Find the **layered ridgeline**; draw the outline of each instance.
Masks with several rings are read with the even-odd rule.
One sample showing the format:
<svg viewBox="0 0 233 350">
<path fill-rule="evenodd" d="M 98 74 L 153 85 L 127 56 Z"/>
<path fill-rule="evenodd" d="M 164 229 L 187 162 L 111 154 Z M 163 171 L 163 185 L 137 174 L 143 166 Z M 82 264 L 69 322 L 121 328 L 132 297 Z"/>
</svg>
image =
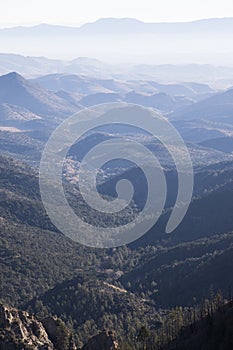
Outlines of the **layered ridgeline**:
<svg viewBox="0 0 233 350">
<path fill-rule="evenodd" d="M 47 90 L 40 86 L 25 79 L 17 73 L 13 72 L 0 77 L 0 114 L 1 118 L 0 129 L 0 143 L 2 152 L 11 155 L 20 159 L 27 160 L 38 165 L 42 150 L 47 139 L 56 126 L 69 116 L 81 109 L 76 104 L 76 106 L 52 92 Z"/>
<path fill-rule="evenodd" d="M 202 166 L 219 162 L 232 160 L 231 146 L 233 131 L 231 116 L 231 106 L 230 102 L 231 90 L 219 94 L 207 85 L 194 83 L 166 84 L 157 83 L 153 81 L 106 79 L 93 78 L 71 74 L 52 74 L 34 79 L 26 79 L 16 73 L 10 73 L 0 77 L 1 92 L 0 97 L 0 113 L 1 117 L 0 134 L 0 145 L 3 153 L 18 159 L 26 161 L 35 166 L 39 166 L 39 161 L 45 144 L 53 130 L 66 118 L 83 108 L 86 108 L 95 104 L 115 102 L 120 101 L 134 103 L 139 103 L 146 107 L 152 107 L 167 115 L 178 130 L 186 142 L 195 167 Z M 158 157 L 162 165 L 169 168 L 174 167 L 171 158 L 159 142 L 148 135 L 132 128 L 125 127 L 120 129 L 105 128 L 96 130 L 93 138 L 88 137 L 78 146 L 73 146 L 68 155 L 77 162 L 73 165 L 77 167 L 81 157 L 92 145 L 114 137 L 118 137 L 122 134 L 144 144 Z M 203 104 L 210 110 L 216 95 L 216 101 L 222 101 L 218 106 L 218 116 L 225 116 L 224 122 L 211 116 L 203 115 L 200 111 Z M 117 164 L 117 169 L 110 169 L 111 173 L 122 172 L 121 165 Z M 198 107 L 199 111 L 193 121 L 192 116 Z M 226 147 L 221 146 L 225 137 L 227 143 Z"/>
<path fill-rule="evenodd" d="M 10 120 L 7 117 L 11 115 L 10 110 L 11 107 L 17 106 L 22 108 L 22 112 L 25 111 L 25 115 L 23 114 L 21 118 L 26 121 L 36 119 L 37 114 L 37 118 L 45 116 L 62 117 L 67 116 L 71 113 L 74 112 L 74 108 L 66 101 L 53 93 L 46 90 L 35 84 L 32 84 L 17 73 L 14 72 L 0 77 L 0 90 L 1 88 L 0 98 L 1 106 L 4 112 L 4 106 L 5 108 L 5 118 L 4 122 L 6 123 Z M 19 116 L 15 115 L 15 120 L 20 119 Z M 26 111 L 32 112 L 28 116 Z"/>
<path fill-rule="evenodd" d="M 233 90 L 219 93 L 202 84 L 187 83 L 181 84 L 160 84 L 149 81 L 126 81 L 99 79 L 60 74 L 27 80 L 14 72 L 0 78 L 1 127 L 0 136 L 2 152 L 9 156 L 26 161 L 34 165 L 34 169 L 20 162 L 4 157 L 0 158 L 1 181 L 0 186 L 0 299 L 4 303 L 36 315 L 39 321 L 55 315 L 61 319 L 74 335 L 74 340 L 79 347 L 105 328 L 116 329 L 120 347 L 126 340 L 133 349 L 141 348 L 149 332 L 161 342 L 161 332 L 165 334 L 163 342 L 171 341 L 178 335 L 170 325 L 173 321 L 175 308 L 176 326 L 179 318 L 185 320 L 184 327 L 195 321 L 193 316 L 203 299 L 211 297 L 221 290 L 224 298 L 228 297 L 233 282 L 231 264 L 233 256 L 233 221 L 232 217 L 233 201 L 233 178 L 231 146 L 233 132 L 231 99 Z M 105 101 L 138 101 L 145 105 L 160 108 L 174 124 L 187 142 L 195 168 L 195 181 L 194 194 L 188 213 L 179 227 L 170 235 L 165 234 L 165 229 L 177 192 L 177 174 L 168 154 L 155 139 L 135 130 L 121 129 L 121 133 L 144 144 L 156 154 L 164 167 L 169 192 L 164 212 L 159 221 L 144 237 L 128 246 L 109 250 L 87 248 L 68 239 L 54 227 L 47 216 L 40 199 L 37 168 L 46 140 L 54 128 L 65 118 L 82 107 Z M 119 135 L 119 130 L 105 129 L 88 136 L 70 149 L 64 184 L 68 200 L 77 214 L 101 226 L 121 224 L 133 217 L 135 207 L 129 207 L 123 216 L 107 218 L 88 208 L 76 187 L 75 178 L 78 165 L 84 154 L 96 144 Z M 142 208 L 146 193 L 141 172 L 135 167 L 125 168 L 125 164 L 120 161 L 110 166 L 100 180 L 99 189 L 104 196 L 116 196 L 115 185 L 120 178 L 127 178 L 135 184 L 135 202 L 137 210 Z M 192 317 L 187 319 L 187 310 L 192 310 Z M 216 101 L 216 109 L 210 107 Z"/>
<path fill-rule="evenodd" d="M 81 78 L 80 84 L 85 83 L 87 77 L 96 79 L 105 80 L 107 89 L 113 80 L 139 80 L 146 80 L 153 83 L 148 85 L 158 84 L 157 82 L 169 83 L 171 82 L 189 82 L 189 97 L 193 95 L 190 91 L 198 89 L 201 93 L 209 91 L 202 86 L 214 81 L 219 82 L 221 86 L 228 86 L 233 79 L 233 77 L 231 65 L 223 66 L 219 66 L 207 64 L 185 64 L 175 65 L 173 61 L 168 64 L 154 64 L 155 60 L 152 64 L 139 64 L 135 63 L 125 64 L 109 64 L 103 61 L 86 57 L 78 57 L 79 52 L 76 59 L 68 60 L 51 59 L 46 57 L 25 56 L 18 54 L 0 53 L 0 74 L 6 74 L 10 72 L 15 71 L 24 76 L 30 78 L 35 78 L 47 75 L 50 76 L 60 75 L 61 76 L 74 75 L 84 76 L 84 79 Z M 196 82 L 201 83 L 199 87 Z M 145 88 L 140 84 L 143 89 Z"/>
<path fill-rule="evenodd" d="M 77 57 L 77 55 L 93 57 L 97 57 L 105 61 L 117 63 L 128 62 L 168 64 L 168 63 L 177 64 L 198 62 L 215 64 L 219 66 L 231 64 L 232 60 L 232 56 L 228 49 L 230 47 L 233 28 L 233 18 L 222 18 L 201 20 L 183 23 L 145 23 L 133 18 L 104 18 L 91 23 L 87 23 L 80 27 L 69 27 L 54 25 L 42 24 L 31 27 L 4 28 L 0 30 L 0 39 L 2 51 L 9 52 L 24 53 L 27 55 L 39 54 L 41 56 L 45 55 L 54 56 L 62 58 L 67 57 Z M 39 62 L 38 58 L 34 60 L 34 71 L 40 68 Z M 61 62 L 54 60 L 58 70 L 61 68 Z M 130 50 L 125 50 L 126 47 L 130 47 Z M 216 55 L 210 55 L 213 51 Z"/>
</svg>

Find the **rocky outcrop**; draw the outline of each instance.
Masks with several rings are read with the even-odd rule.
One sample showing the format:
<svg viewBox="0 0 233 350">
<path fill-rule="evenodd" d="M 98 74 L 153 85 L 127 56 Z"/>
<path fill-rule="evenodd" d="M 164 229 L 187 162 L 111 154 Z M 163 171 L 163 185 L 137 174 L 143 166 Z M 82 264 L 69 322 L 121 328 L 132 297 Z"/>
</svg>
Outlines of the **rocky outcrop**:
<svg viewBox="0 0 233 350">
<path fill-rule="evenodd" d="M 39 321 L 33 316 L 28 314 L 27 312 L 8 307 L 0 303 L 0 350 L 77 350 L 72 334 L 62 321 L 58 318 L 52 317 L 50 316 L 40 321 Z M 118 343 L 114 332 L 107 330 L 103 330 L 102 332 L 92 338 L 83 346 L 81 350 L 118 350 Z"/>
<path fill-rule="evenodd" d="M 104 330 L 99 334 L 97 335 L 92 338 L 83 346 L 82 350 L 117 350 L 118 348 L 118 344 L 115 333 L 111 331 L 105 330 Z"/>
<path fill-rule="evenodd" d="M 26 312 L 4 306 L 5 305 L 0 304 L 0 349 L 3 350 L 76 350 L 76 347 L 72 335 L 63 322 L 57 318 L 49 317 L 39 322 L 35 317 L 30 315 Z"/>
<path fill-rule="evenodd" d="M 60 319 L 49 316 L 41 321 L 50 339 L 54 345 L 56 349 L 57 350 L 75 350 L 77 349 L 75 345 L 73 337 L 70 331 Z"/>
<path fill-rule="evenodd" d="M 32 316 L 25 312 L 10 308 L 0 304 L 0 349 L 9 350 L 19 350 L 23 349 L 28 350 L 55 350 L 53 343 L 50 340 L 46 331 L 41 322 L 37 320 Z"/>
</svg>

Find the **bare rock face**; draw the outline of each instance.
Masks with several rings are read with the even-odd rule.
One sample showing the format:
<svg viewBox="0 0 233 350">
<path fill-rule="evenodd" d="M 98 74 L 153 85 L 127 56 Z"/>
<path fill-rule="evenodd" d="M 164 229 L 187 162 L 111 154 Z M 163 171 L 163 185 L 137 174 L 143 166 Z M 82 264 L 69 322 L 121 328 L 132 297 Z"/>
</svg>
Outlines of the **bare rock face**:
<svg viewBox="0 0 233 350">
<path fill-rule="evenodd" d="M 58 318 L 50 317 L 50 316 L 44 319 L 40 322 L 33 316 L 28 314 L 27 312 L 8 307 L 0 303 L 0 350 L 77 350 L 72 334 L 62 321 Z M 118 350 L 118 344 L 115 333 L 104 329 L 101 333 L 92 338 L 83 346 L 81 350 Z"/>
<path fill-rule="evenodd" d="M 49 316 L 41 321 L 50 339 L 54 345 L 56 349 L 57 350 L 75 350 L 77 349 L 75 345 L 73 337 L 69 330 L 62 321 L 58 318 L 56 318 Z"/>
<path fill-rule="evenodd" d="M 5 305 L 0 304 L 0 350 L 77 350 L 72 334 L 70 332 L 63 322 L 59 318 L 48 317 L 40 322 L 33 316 L 31 316 L 26 312 L 4 306 Z"/>
<path fill-rule="evenodd" d="M 0 304 L 0 349 L 9 350 L 55 350 L 54 346 L 50 340 L 41 322 L 40 322 L 26 312 L 7 307 Z"/>
<path fill-rule="evenodd" d="M 118 348 L 118 344 L 115 333 L 111 331 L 105 330 L 104 330 L 99 334 L 97 335 L 92 338 L 83 346 L 82 350 L 117 350 Z"/>
</svg>

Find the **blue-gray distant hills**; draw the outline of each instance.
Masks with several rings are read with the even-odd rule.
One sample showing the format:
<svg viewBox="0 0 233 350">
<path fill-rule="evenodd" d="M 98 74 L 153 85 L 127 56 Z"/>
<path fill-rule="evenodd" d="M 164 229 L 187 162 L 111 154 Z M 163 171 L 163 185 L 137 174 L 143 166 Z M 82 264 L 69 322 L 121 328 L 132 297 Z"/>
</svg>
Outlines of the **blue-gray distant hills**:
<svg viewBox="0 0 233 350">
<path fill-rule="evenodd" d="M 215 94 L 215 95 L 203 100 L 196 103 L 191 106 L 187 106 L 182 109 L 171 114 L 170 117 L 172 120 L 176 119 L 183 120 L 204 119 L 209 120 L 217 122 L 228 123 L 233 124 L 233 88 L 231 88 L 226 91 L 221 93 Z"/>
<path fill-rule="evenodd" d="M 44 143 L 54 128 L 65 119 L 82 108 L 92 106 L 96 104 L 121 101 L 139 104 L 158 109 L 173 121 L 174 125 L 188 144 L 194 165 L 207 164 L 224 160 L 232 159 L 231 148 L 221 150 L 221 142 L 218 138 L 233 137 L 233 125 L 231 115 L 224 114 L 227 109 L 231 112 L 232 101 L 231 90 L 220 93 L 207 85 L 193 82 L 184 83 L 164 84 L 149 80 L 128 80 L 102 79 L 71 74 L 52 74 L 32 79 L 26 79 L 15 71 L 0 77 L 0 115 L 1 119 L 0 132 L 0 143 L 5 153 L 19 157 L 25 156 L 31 161 L 39 158 Z M 108 139 L 110 135 L 121 132 L 132 133 L 132 137 L 137 139 L 137 132 L 123 128 L 119 130 L 103 130 L 100 136 Z M 201 111 L 213 111 L 217 108 L 212 106 L 218 104 L 219 119 L 212 120 L 211 116 L 204 118 Z M 153 143 L 152 148 L 160 155 L 162 160 L 167 160 L 164 154 L 160 149 L 159 145 Z M 214 142 L 217 146 L 213 147 L 212 143 L 208 146 L 201 143 L 214 138 Z M 194 120 L 194 113 L 199 107 L 200 112 Z M 152 140 L 148 139 L 143 138 L 146 143 L 150 144 Z M 166 167 L 171 165 L 170 161 L 165 163 Z M 229 118 L 224 121 L 224 116 Z M 85 140 L 85 149 L 87 145 Z"/>
<path fill-rule="evenodd" d="M 42 115 L 62 116 L 66 116 L 70 113 L 74 111 L 68 103 L 63 99 L 59 97 L 54 93 L 44 89 L 40 86 L 38 84 L 34 84 L 30 82 L 17 73 L 13 72 L 6 75 L 0 76 L 0 102 L 20 106 L 28 109 L 32 112 Z"/>
<path fill-rule="evenodd" d="M 231 48 L 232 44 L 233 22 L 232 18 L 209 19 L 183 23 L 146 23 L 130 18 L 116 19 L 118 18 L 105 18 L 100 19 L 93 23 L 88 23 L 78 27 L 71 27 L 43 24 L 31 27 L 19 27 L 0 29 L 0 45 L 2 52 L 12 52 L 20 54 L 42 56 L 49 56 L 53 58 L 71 59 L 78 56 L 86 56 L 103 60 L 109 63 L 131 62 L 153 64 L 170 63 L 202 63 L 223 64 L 228 65 L 232 63 L 233 54 Z"/>
<path fill-rule="evenodd" d="M 156 23 L 148 23 L 132 18 L 102 18 L 92 23 L 87 23 L 79 27 L 75 27 L 45 24 L 41 24 L 30 27 L 16 26 L 18 27 L 0 29 L 0 34 L 6 35 L 75 35 L 91 35 L 95 36 L 99 34 L 103 35 L 122 34 L 144 34 L 153 33 L 157 34 L 160 33 L 165 34 L 170 33 L 175 34 L 173 33 L 196 32 L 212 32 L 225 33 L 233 30 L 233 18 L 216 18 L 206 19 L 189 22 L 176 22 L 168 23 L 170 22 Z"/>
<path fill-rule="evenodd" d="M 89 78 L 93 78 L 98 79 L 97 85 L 104 84 L 104 89 L 113 89 L 112 85 L 116 84 L 116 80 L 124 80 L 134 81 L 147 80 L 150 86 L 155 90 L 163 83 L 173 83 L 166 87 L 165 92 L 172 95 L 177 94 L 182 94 L 186 96 L 192 96 L 192 90 L 202 93 L 210 93 L 209 89 L 206 83 L 212 84 L 218 82 L 222 87 L 233 85 L 233 69 L 231 65 L 227 66 L 219 66 L 208 64 L 184 64 L 180 65 L 172 64 L 143 64 L 131 63 L 115 64 L 87 57 L 77 57 L 74 59 L 57 59 L 45 57 L 31 56 L 9 53 L 0 53 L 0 75 L 2 75 L 15 71 L 27 78 L 36 78 L 42 76 L 39 82 L 47 88 L 54 89 L 55 83 L 64 87 L 68 78 L 68 85 L 73 80 L 74 89 L 78 88 L 79 91 L 86 92 L 86 83 Z M 132 89 L 123 87 L 124 91 Z M 118 83 L 117 89 L 122 91 Z M 183 82 L 186 82 L 186 87 L 183 86 Z M 78 79 L 76 75 L 80 75 Z"/>
</svg>

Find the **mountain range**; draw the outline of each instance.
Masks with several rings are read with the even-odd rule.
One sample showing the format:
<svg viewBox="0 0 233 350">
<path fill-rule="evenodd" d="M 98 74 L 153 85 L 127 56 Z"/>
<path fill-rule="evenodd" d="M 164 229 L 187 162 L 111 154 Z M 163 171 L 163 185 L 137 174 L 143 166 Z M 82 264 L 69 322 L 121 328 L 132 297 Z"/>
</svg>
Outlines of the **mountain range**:
<svg viewBox="0 0 233 350">
<path fill-rule="evenodd" d="M 0 103 L 15 105 L 29 110 L 33 113 L 43 116 L 53 115 L 55 117 L 64 116 L 68 115 L 74 111 L 65 100 L 50 92 L 45 90 L 39 86 L 34 84 L 30 84 L 25 78 L 14 72 L 13 73 L 6 75 L 0 77 Z"/>
<path fill-rule="evenodd" d="M 203 94 L 205 89 L 204 85 L 208 84 L 223 88 L 233 85 L 233 74 L 231 65 L 225 66 L 219 66 L 207 64 L 184 64 L 180 65 L 170 64 L 157 64 L 154 62 L 150 64 L 125 63 L 115 64 L 86 57 L 77 57 L 74 59 L 68 60 L 43 57 L 37 55 L 31 56 L 19 54 L 5 53 L 0 53 L 0 74 L 6 74 L 15 71 L 27 78 L 41 78 L 40 83 L 54 86 L 54 80 L 57 75 L 57 85 L 66 83 L 66 75 L 79 75 L 80 80 L 80 84 L 85 90 L 85 84 L 81 81 L 82 76 L 102 80 L 106 80 L 107 90 L 112 80 L 129 81 L 141 81 L 153 82 L 153 86 L 149 85 L 149 91 L 162 83 L 176 85 L 178 86 L 169 87 L 163 91 L 172 94 L 177 93 L 178 89 L 186 95 L 184 86 L 180 88 L 177 82 L 182 84 L 185 82 L 192 85 L 186 85 L 186 89 L 190 89 Z M 202 86 L 201 91 L 198 87 L 199 82 Z M 76 87 L 79 86 L 76 79 Z M 207 88 L 206 93 L 209 93 Z"/>
<path fill-rule="evenodd" d="M 216 94 L 213 96 L 198 102 L 189 107 L 188 106 L 177 112 L 171 113 L 171 119 L 187 120 L 194 119 L 201 119 L 210 120 L 216 122 L 227 123 L 232 124 L 233 118 L 233 90 L 232 88 L 222 93 Z"/>
<path fill-rule="evenodd" d="M 72 350 L 76 348 L 96 350 L 96 339 L 103 337 L 117 341 L 106 328 L 116 329 L 120 350 L 132 350 L 149 347 L 171 349 L 178 344 L 188 344 L 190 350 L 198 344 L 198 339 L 207 344 L 203 332 L 199 331 L 199 320 L 204 329 L 221 331 L 220 322 L 229 332 L 228 315 L 232 316 L 231 300 L 233 245 L 233 221 L 232 217 L 233 201 L 233 142 L 232 87 L 224 85 L 224 89 L 195 80 L 177 80 L 157 81 L 151 73 L 161 67 L 144 65 L 134 76 L 138 66 L 131 67 L 134 77 L 117 73 L 103 77 L 99 75 L 106 65 L 96 60 L 81 58 L 68 62 L 9 55 L 8 68 L 22 60 L 18 67 L 27 70 L 24 64 L 28 61 L 28 73 L 24 76 L 12 71 L 0 77 L 0 171 L 1 175 L 0 190 L 0 345 L 5 342 L 29 349 L 43 342 L 52 348 L 59 350 L 59 339 L 72 341 Z M 60 233 L 48 217 L 41 201 L 38 168 L 42 152 L 51 133 L 63 120 L 81 109 L 102 102 L 126 101 L 157 109 L 171 122 L 185 140 L 193 162 L 194 178 L 194 189 L 192 199 L 185 218 L 172 234 L 165 234 L 165 228 L 177 195 L 178 179 L 174 163 L 165 147 L 154 137 L 133 127 L 121 125 L 107 126 L 93 130 L 80 139 L 70 148 L 63 170 L 63 184 L 66 197 L 74 212 L 88 223 L 103 227 L 120 224 L 130 221 L 144 205 L 147 189 L 142 171 L 134 165 L 127 165 L 120 159 L 103 167 L 97 180 L 99 193 L 110 201 L 116 196 L 116 183 L 122 179 L 127 179 L 133 184 L 135 194 L 129 206 L 117 216 L 105 215 L 87 206 L 78 188 L 78 170 L 83 156 L 94 146 L 106 140 L 123 137 L 141 143 L 157 156 L 163 168 L 169 193 L 159 222 L 142 237 L 129 245 L 112 249 L 96 249 L 83 246 Z M 60 328 L 52 342 L 45 320 Z M 185 67 L 163 66 L 164 72 L 177 73 Z M 229 343 L 231 338 L 225 333 L 219 338 Z M 195 66 L 196 69 L 208 71 L 214 67 Z M 4 69 L 3 61 L 8 55 L 0 55 L 0 66 Z M 60 343 L 61 350 L 70 349 L 67 344 Z M 189 333 L 190 329 L 198 329 L 197 333 Z M 47 63 L 46 74 L 40 74 L 43 70 Z M 209 338 L 218 343 L 213 334 Z M 71 70 L 80 70 L 80 75 Z M 218 307 L 226 305 L 226 310 Z M 226 304 L 227 297 L 231 303 Z"/>
<path fill-rule="evenodd" d="M 93 23 L 87 23 L 79 27 L 72 27 L 42 24 L 30 27 L 1 28 L 0 33 L 0 182 L 0 349 L 9 350 L 229 350 L 233 348 L 232 328 L 233 312 L 233 278 L 232 271 L 233 249 L 233 55 L 232 48 L 233 18 L 220 18 L 178 23 L 147 23 L 131 18 L 102 18 Z M 90 226 L 99 228 L 104 239 L 106 227 L 116 228 L 132 222 L 145 206 L 151 186 L 158 187 L 157 177 L 152 178 L 149 185 L 145 173 L 131 160 L 131 148 L 118 143 L 117 154 L 125 154 L 117 158 L 113 157 L 112 148 L 106 146 L 101 155 L 92 153 L 92 160 L 111 159 L 98 169 L 91 167 L 90 173 L 96 174 L 96 189 L 104 201 L 113 202 L 118 195 L 118 186 L 123 180 L 132 184 L 133 196 L 126 208 L 116 213 L 106 213 L 86 203 L 79 184 L 81 164 L 90 150 L 106 141 L 125 139 L 129 142 L 138 143 L 157 159 L 166 184 L 164 206 L 158 221 L 141 237 L 124 246 L 106 249 L 89 247 L 69 238 L 54 225 L 44 207 L 40 190 L 40 167 L 41 157 L 51 133 L 71 115 L 79 122 L 79 111 L 88 111 L 103 103 L 111 104 L 116 102 L 136 104 L 157 112 L 170 127 L 174 127 L 184 141 L 191 159 L 194 184 L 189 206 L 183 220 L 172 233 L 166 233 L 166 227 L 176 204 L 178 194 L 188 191 L 180 179 L 175 162 L 167 147 L 160 140 L 161 129 L 156 135 L 132 125 L 115 123 L 95 127 L 79 137 L 69 149 L 59 147 L 59 155 L 66 151 L 60 175 L 65 197 L 73 213 L 89 226 L 75 225 L 75 232 L 79 238 L 85 236 L 90 241 L 94 240 Z M 179 160 L 185 161 L 186 154 L 180 146 L 166 139 Z M 60 216 L 65 215 L 63 205 L 57 201 L 53 207 Z M 141 161 L 148 166 L 148 172 L 153 161 L 145 156 Z M 48 190 L 57 190 L 57 181 L 50 181 Z M 68 140 L 68 128 L 61 138 Z M 117 246 L 119 236 L 112 237 Z M 88 175 L 84 185 L 89 186 Z M 159 196 L 153 200 L 160 202 Z"/>
<path fill-rule="evenodd" d="M 86 56 L 94 58 L 103 59 L 108 62 L 113 62 L 118 63 L 125 62 L 150 63 L 177 63 L 181 64 L 188 63 L 211 63 L 219 65 L 227 64 L 231 65 L 232 59 L 232 53 L 229 49 L 231 42 L 233 27 L 233 18 L 209 19 L 184 23 L 146 23 L 130 18 L 121 19 L 113 18 L 103 18 L 93 23 L 89 23 L 77 28 L 43 24 L 32 27 L 20 27 L 0 29 L 0 44 L 3 52 L 23 53 L 27 55 L 42 56 L 47 54 L 52 58 L 73 58 L 79 56 Z"/>
<path fill-rule="evenodd" d="M 155 33 L 162 33 L 164 34 L 169 33 L 180 32 L 180 33 L 192 31 L 203 33 L 203 31 L 223 33 L 227 33 L 233 31 L 233 18 L 217 18 L 205 19 L 189 22 L 178 22 L 148 23 L 132 18 L 116 18 L 101 18 L 92 23 L 87 23 L 79 27 L 63 26 L 58 25 L 42 24 L 30 27 L 25 27 L 21 26 L 9 28 L 0 29 L 0 34 L 7 35 L 5 34 L 18 35 L 59 35 L 59 36 L 68 34 L 71 35 L 83 34 L 88 35 L 99 35 L 97 34 L 111 35 L 120 33 L 124 35 L 132 34 Z"/>
<path fill-rule="evenodd" d="M 188 143 L 188 147 L 195 166 L 231 159 L 231 152 L 217 146 L 221 142 L 220 137 L 233 137 L 233 126 L 231 120 L 231 89 L 220 93 L 205 84 L 189 83 L 160 84 L 153 81 L 109 79 L 102 79 L 71 74 L 54 74 L 32 79 L 26 79 L 17 73 L 12 72 L 0 77 L 0 103 L 1 123 L 0 138 L 3 151 L 7 154 L 17 156 L 20 160 L 24 154 L 24 160 L 33 161 L 38 160 L 44 144 L 49 135 L 62 120 L 83 108 L 102 103 L 108 103 L 120 101 L 134 103 L 158 109 L 168 117 Z M 159 144 L 144 135 L 144 143 L 155 152 L 164 166 L 173 166 Z M 98 142 L 104 137 L 110 138 L 119 131 L 116 130 L 97 130 L 102 132 Z M 129 133 L 135 139 L 140 138 L 134 130 L 122 130 L 123 133 Z M 216 146 L 210 143 L 202 143 L 213 138 Z M 88 138 L 82 148 L 88 149 Z M 72 149 L 70 154 L 80 160 Z M 216 111 L 219 111 L 219 119 L 215 117 Z M 198 109 L 203 112 L 198 116 Z M 212 106 L 218 104 L 218 109 Z"/>
</svg>

